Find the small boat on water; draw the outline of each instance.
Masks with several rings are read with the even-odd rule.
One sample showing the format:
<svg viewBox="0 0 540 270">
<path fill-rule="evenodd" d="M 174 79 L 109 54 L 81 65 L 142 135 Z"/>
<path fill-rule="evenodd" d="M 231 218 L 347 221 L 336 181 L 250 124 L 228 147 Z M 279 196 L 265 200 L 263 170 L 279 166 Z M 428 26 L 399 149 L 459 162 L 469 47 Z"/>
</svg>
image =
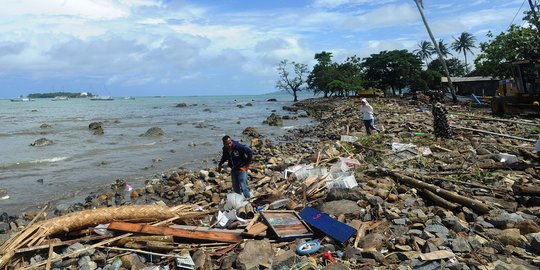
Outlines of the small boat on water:
<svg viewBox="0 0 540 270">
<path fill-rule="evenodd" d="M 135 97 L 129 96 L 127 96 L 122 99 L 126 100 L 135 100 Z"/>
<path fill-rule="evenodd" d="M 70 99 L 66 96 L 57 96 L 52 99 L 50 100 L 55 101 L 66 101 Z"/>
<path fill-rule="evenodd" d="M 20 96 L 19 98 L 11 99 L 9 100 L 12 102 L 24 102 L 33 101 L 35 100 L 27 97 Z"/>
<path fill-rule="evenodd" d="M 95 101 L 110 101 L 114 100 L 113 97 L 109 96 L 94 96 L 90 98 L 90 100 Z"/>
</svg>

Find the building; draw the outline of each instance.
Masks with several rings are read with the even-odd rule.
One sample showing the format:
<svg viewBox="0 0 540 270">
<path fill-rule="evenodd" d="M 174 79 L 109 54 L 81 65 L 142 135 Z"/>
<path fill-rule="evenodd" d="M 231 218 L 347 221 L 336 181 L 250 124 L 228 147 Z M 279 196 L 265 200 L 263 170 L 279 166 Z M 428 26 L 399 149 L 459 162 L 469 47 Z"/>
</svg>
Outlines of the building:
<svg viewBox="0 0 540 270">
<path fill-rule="evenodd" d="M 454 87 L 457 95 L 469 95 L 474 94 L 477 96 L 494 96 L 499 85 L 499 79 L 491 77 L 475 76 L 471 77 L 451 77 L 451 80 Z M 443 85 L 443 89 L 448 87 L 448 81 L 447 77 L 441 77 L 441 84 Z"/>
</svg>

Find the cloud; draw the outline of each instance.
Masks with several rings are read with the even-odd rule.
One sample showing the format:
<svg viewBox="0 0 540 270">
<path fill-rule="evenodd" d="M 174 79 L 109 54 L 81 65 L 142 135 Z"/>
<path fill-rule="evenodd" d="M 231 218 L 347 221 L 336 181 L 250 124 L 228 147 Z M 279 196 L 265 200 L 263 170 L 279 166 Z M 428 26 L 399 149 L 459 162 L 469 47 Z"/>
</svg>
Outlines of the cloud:
<svg viewBox="0 0 540 270">
<path fill-rule="evenodd" d="M 15 55 L 21 53 L 27 46 L 27 44 L 22 42 L 12 42 L 6 41 L 8 42 L 0 42 L 0 57 L 5 56 Z"/>
</svg>

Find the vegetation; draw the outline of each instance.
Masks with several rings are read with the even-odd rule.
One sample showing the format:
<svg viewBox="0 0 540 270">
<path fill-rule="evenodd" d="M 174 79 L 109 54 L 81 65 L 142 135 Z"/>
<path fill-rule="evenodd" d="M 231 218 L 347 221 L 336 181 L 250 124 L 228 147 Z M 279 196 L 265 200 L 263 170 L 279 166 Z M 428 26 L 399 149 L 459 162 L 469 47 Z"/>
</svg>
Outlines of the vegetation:
<svg viewBox="0 0 540 270">
<path fill-rule="evenodd" d="M 293 95 L 295 103 L 297 100 L 298 102 L 297 93 L 302 90 L 302 85 L 306 82 L 305 78 L 308 72 L 307 65 L 293 62 L 289 62 L 285 59 L 280 62 L 277 68 L 279 74 L 279 78 L 276 84 L 276 88 L 281 90 L 286 91 Z M 291 67 L 294 75 L 293 76 L 290 72 Z"/>
<path fill-rule="evenodd" d="M 462 32 L 460 36 L 458 38 L 454 38 L 454 42 L 452 43 L 451 48 L 458 53 L 463 52 L 465 61 L 465 72 L 468 73 L 467 55 L 467 51 L 473 54 L 471 49 L 476 47 L 475 44 L 476 38 L 471 34 L 467 32 Z"/>
<path fill-rule="evenodd" d="M 61 92 L 53 92 L 49 93 L 33 93 L 28 95 L 29 98 L 53 98 L 59 96 L 64 96 L 70 98 L 75 98 L 80 97 L 81 93 Z M 88 96 L 92 96 L 92 94 L 88 93 Z"/>
<path fill-rule="evenodd" d="M 454 37 L 450 47 L 459 54 L 463 53 L 464 62 L 455 57 L 447 59 L 451 54 L 447 44 L 441 38 L 437 43 L 430 31 L 424 16 L 424 21 L 432 42 L 421 40 L 417 48 L 411 52 L 404 50 L 382 51 L 365 58 L 360 58 L 355 55 L 349 57 L 342 63 L 332 62 L 333 52 L 324 51 L 315 54 L 314 58 L 317 62 L 311 71 L 307 70 L 307 65 L 283 60 L 278 66 L 279 81 L 275 84 L 278 89 L 287 91 L 293 94 L 295 102 L 297 91 L 308 90 L 316 94 L 321 94 L 325 97 L 355 95 L 357 91 L 373 87 L 382 89 L 385 93 L 402 94 L 403 89 L 409 88 L 414 91 L 441 90 L 441 76 L 463 76 L 469 73 L 468 54 L 473 54 L 472 49 L 476 47 L 476 37 L 467 32 L 462 32 L 458 37 Z M 486 35 L 490 40 L 478 44 L 481 51 L 476 57 L 474 74 L 478 75 L 505 78 L 510 77 L 510 66 L 512 62 L 518 61 L 540 59 L 540 37 L 538 13 L 540 5 L 529 1 L 532 10 L 525 12 L 524 20 L 530 23 L 523 26 L 512 25 L 507 31 L 496 36 L 490 32 Z M 440 52 L 440 57 L 430 61 L 438 48 Z M 415 1 L 422 15 L 421 1 Z M 453 99 L 458 100 L 453 92 Z M 422 70 L 423 64 L 427 69 Z"/>
</svg>

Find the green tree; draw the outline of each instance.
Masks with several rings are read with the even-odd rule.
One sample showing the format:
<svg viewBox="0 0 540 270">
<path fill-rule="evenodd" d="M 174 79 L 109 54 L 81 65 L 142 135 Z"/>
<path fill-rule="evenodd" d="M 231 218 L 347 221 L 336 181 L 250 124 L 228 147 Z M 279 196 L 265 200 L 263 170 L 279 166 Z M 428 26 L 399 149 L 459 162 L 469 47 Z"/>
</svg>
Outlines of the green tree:
<svg viewBox="0 0 540 270">
<path fill-rule="evenodd" d="M 438 45 L 442 56 L 446 59 L 449 55 L 452 56 L 449 49 L 448 50 L 448 45 L 445 43 L 444 43 L 443 39 L 441 39 L 438 41 Z"/>
<path fill-rule="evenodd" d="M 284 59 L 278 64 L 277 69 L 279 77 L 278 81 L 276 83 L 276 88 L 281 90 L 286 91 L 293 95 L 294 99 L 294 102 L 298 102 L 297 93 L 302 90 L 302 85 L 306 82 L 305 78 L 308 72 L 307 65 L 299 63 L 293 61 L 289 63 L 287 59 Z"/>
<path fill-rule="evenodd" d="M 329 95 L 330 91 L 327 87 L 328 84 L 333 81 L 336 71 L 336 65 L 332 63 L 332 53 L 330 52 L 323 51 L 320 53 L 316 53 L 314 59 L 316 59 L 318 62 L 310 73 L 307 78 L 307 82 L 308 88 L 312 90 L 314 94 L 323 93 L 325 98 Z"/>
<path fill-rule="evenodd" d="M 341 96 L 347 96 L 351 93 L 348 93 L 352 91 L 356 92 L 356 90 L 361 89 L 363 85 L 363 81 L 361 59 L 355 55 L 356 56 L 349 57 L 342 63 L 337 65 L 335 77 L 338 81 L 341 81 L 345 83 L 346 88 L 340 92 L 335 94 Z"/>
<path fill-rule="evenodd" d="M 451 44 L 451 48 L 455 51 L 459 53 L 463 52 L 465 61 L 465 72 L 467 73 L 469 72 L 468 68 L 467 57 L 467 51 L 471 53 L 472 54 L 474 54 L 471 49 L 476 47 L 475 45 L 476 39 L 473 35 L 467 32 L 462 32 L 460 36 L 457 38 L 454 37 L 454 42 Z"/>
<path fill-rule="evenodd" d="M 512 25 L 507 32 L 503 32 L 494 37 L 493 33 L 489 32 L 487 35 L 490 40 L 480 43 L 481 52 L 477 57 L 475 61 L 476 70 L 480 75 L 497 77 L 502 78 L 506 78 L 511 77 L 511 63 L 513 62 L 540 58 L 540 38 L 537 31 L 534 28 Z"/>
<path fill-rule="evenodd" d="M 453 58 L 445 60 L 450 76 L 454 77 L 458 76 L 462 76 L 466 74 L 466 67 L 464 63 L 458 59 L 456 58 Z M 440 74 L 444 74 L 444 69 L 439 59 L 436 59 L 431 62 L 430 62 L 428 66 L 428 70 L 431 70 L 439 72 Z"/>
<path fill-rule="evenodd" d="M 438 71 L 428 69 L 420 73 L 420 77 L 422 80 L 426 82 L 427 87 L 430 89 L 436 90 L 440 90 L 441 86 L 441 79 L 442 75 L 443 74 Z"/>
<path fill-rule="evenodd" d="M 421 69 L 422 62 L 419 57 L 405 50 L 394 50 L 392 51 L 382 51 L 377 54 L 372 54 L 368 57 L 363 59 L 362 63 L 364 78 L 371 83 L 380 88 L 383 89 L 391 88 L 394 95 L 396 94 L 396 90 L 399 90 L 400 95 L 403 88 L 409 84 L 409 80 L 418 76 Z"/>
<path fill-rule="evenodd" d="M 414 50 L 413 53 L 415 53 L 421 60 L 426 62 L 425 63 L 425 64 L 427 68 L 428 62 L 432 57 L 432 55 L 436 53 L 436 51 L 431 42 L 423 40 L 418 45 L 419 48 Z"/>
</svg>

